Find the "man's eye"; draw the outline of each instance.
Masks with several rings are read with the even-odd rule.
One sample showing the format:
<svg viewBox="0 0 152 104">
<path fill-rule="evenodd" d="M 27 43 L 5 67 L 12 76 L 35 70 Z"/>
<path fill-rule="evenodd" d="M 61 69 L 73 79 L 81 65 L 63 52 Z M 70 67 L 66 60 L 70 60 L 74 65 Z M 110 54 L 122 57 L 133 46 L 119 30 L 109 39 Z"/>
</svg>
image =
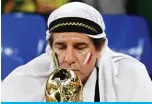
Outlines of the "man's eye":
<svg viewBox="0 0 152 104">
<path fill-rule="evenodd" d="M 83 50 L 87 48 L 88 47 L 77 47 L 78 50 Z"/>
<path fill-rule="evenodd" d="M 65 49 L 65 47 L 56 47 L 61 50 Z"/>
<path fill-rule="evenodd" d="M 66 49 L 66 46 L 56 46 L 56 48 L 61 50 Z"/>
</svg>

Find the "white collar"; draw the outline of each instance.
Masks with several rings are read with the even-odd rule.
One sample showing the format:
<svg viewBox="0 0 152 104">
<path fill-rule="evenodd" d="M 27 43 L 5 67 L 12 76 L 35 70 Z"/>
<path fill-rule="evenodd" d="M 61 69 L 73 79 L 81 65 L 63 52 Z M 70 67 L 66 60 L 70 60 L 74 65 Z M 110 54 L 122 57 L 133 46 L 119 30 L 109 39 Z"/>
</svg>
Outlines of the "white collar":
<svg viewBox="0 0 152 104">
<path fill-rule="evenodd" d="M 96 72 L 97 74 L 96 68 L 94 68 L 92 73 L 91 74 L 89 78 L 85 84 L 83 88 L 83 101 L 86 102 L 94 102 L 95 88 L 97 76 L 95 75 L 97 75 Z"/>
</svg>

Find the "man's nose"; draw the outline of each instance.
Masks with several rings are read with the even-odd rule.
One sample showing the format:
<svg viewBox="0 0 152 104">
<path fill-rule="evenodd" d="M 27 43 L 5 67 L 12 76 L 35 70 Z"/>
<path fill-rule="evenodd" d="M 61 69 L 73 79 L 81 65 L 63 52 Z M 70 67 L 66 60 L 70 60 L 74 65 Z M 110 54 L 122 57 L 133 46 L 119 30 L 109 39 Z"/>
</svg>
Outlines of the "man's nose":
<svg viewBox="0 0 152 104">
<path fill-rule="evenodd" d="M 65 57 L 65 59 L 64 59 L 66 63 L 70 65 L 76 62 L 74 61 L 76 60 L 75 57 L 75 52 L 73 48 L 72 47 L 68 47 L 70 48 L 67 48 L 67 50 L 65 54 L 66 54 Z"/>
</svg>

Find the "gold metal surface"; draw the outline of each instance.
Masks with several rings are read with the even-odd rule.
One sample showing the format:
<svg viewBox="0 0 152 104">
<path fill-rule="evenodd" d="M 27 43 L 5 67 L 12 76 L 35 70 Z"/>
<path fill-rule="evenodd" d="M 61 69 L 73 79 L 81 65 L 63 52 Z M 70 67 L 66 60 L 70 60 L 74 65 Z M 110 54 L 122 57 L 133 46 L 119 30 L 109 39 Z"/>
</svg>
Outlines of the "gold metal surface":
<svg viewBox="0 0 152 104">
<path fill-rule="evenodd" d="M 57 69 L 51 73 L 46 83 L 46 89 L 45 94 L 46 102 L 82 102 L 83 100 L 83 96 L 82 92 L 83 90 L 83 86 L 81 81 L 79 77 L 79 75 L 78 75 L 73 71 L 69 69 Z"/>
</svg>

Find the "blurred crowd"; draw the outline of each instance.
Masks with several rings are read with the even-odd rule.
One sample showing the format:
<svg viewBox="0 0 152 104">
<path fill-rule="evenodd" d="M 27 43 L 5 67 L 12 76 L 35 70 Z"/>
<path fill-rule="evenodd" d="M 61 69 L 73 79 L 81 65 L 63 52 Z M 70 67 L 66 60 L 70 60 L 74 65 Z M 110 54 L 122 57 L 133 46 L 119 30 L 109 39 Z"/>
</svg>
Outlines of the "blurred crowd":
<svg viewBox="0 0 152 104">
<path fill-rule="evenodd" d="M 20 12 L 33 13 L 39 14 L 43 16 L 44 16 L 45 20 L 47 20 L 48 16 L 52 11 L 66 3 L 71 2 L 77 1 L 86 3 L 94 7 L 103 14 L 121 14 L 134 15 L 138 15 L 142 16 L 147 20 L 149 24 L 149 27 L 151 34 L 150 36 L 152 41 L 152 13 L 150 13 L 150 11 L 152 8 L 151 3 L 152 5 L 152 0 L 1 0 L 2 10 L 1 12 L 4 13 Z"/>
</svg>

